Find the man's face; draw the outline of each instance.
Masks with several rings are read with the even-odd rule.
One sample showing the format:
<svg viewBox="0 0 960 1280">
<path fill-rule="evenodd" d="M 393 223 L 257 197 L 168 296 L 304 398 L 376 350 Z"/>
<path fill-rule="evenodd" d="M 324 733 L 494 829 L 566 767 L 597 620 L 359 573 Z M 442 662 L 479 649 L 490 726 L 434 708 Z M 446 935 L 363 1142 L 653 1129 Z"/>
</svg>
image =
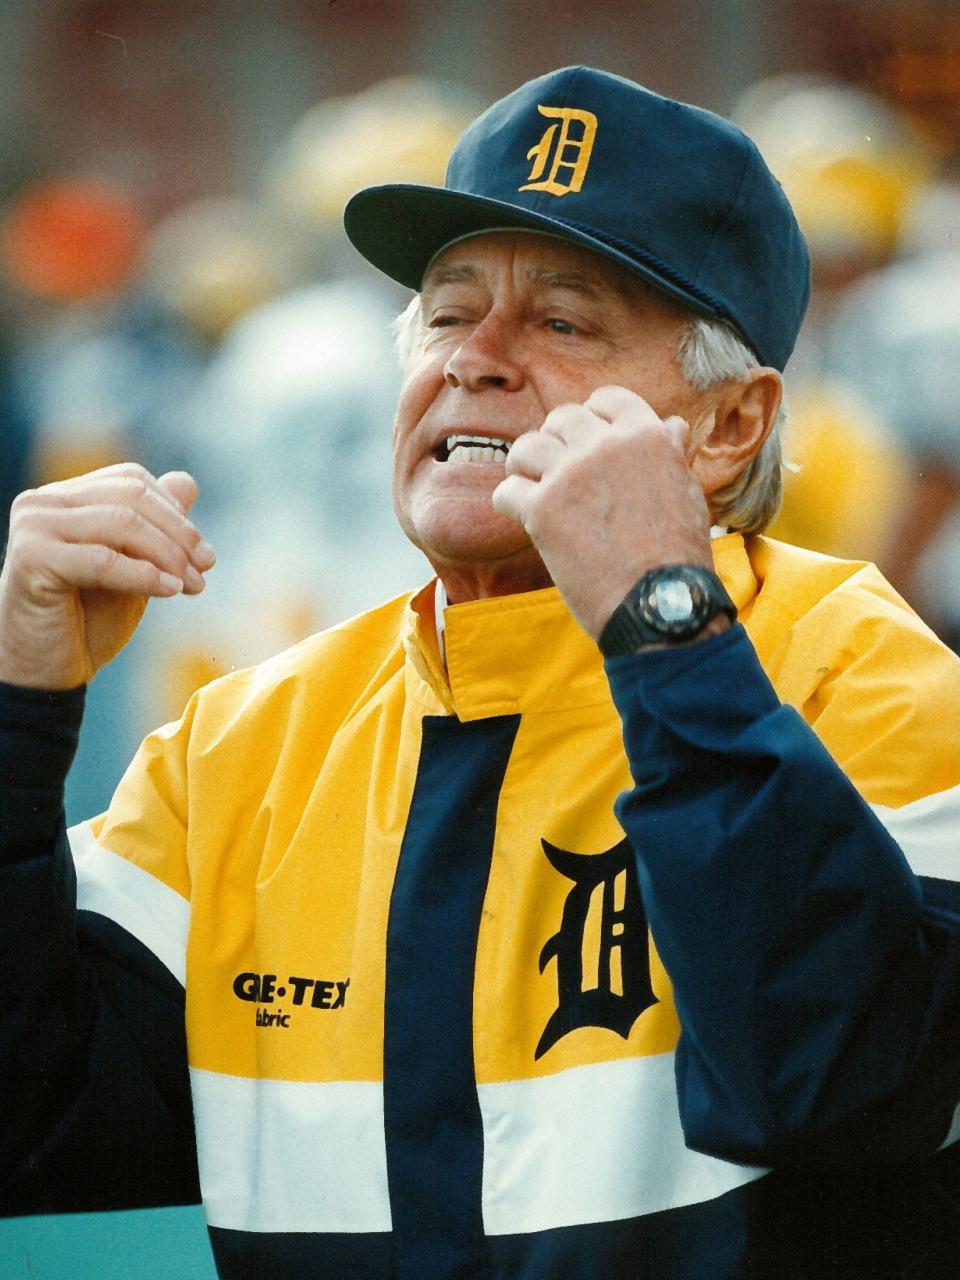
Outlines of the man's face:
<svg viewBox="0 0 960 1280">
<path fill-rule="evenodd" d="M 452 245 L 434 261 L 425 279 L 421 303 L 422 328 L 400 396 L 394 427 L 394 502 L 402 528 L 441 573 L 449 566 L 531 575 L 531 585 L 542 585 L 543 569 L 523 527 L 493 510 L 490 495 L 504 476 L 505 447 L 526 432 L 538 429 L 549 411 L 563 403 L 581 403 L 600 385 L 621 385 L 642 395 L 662 417 L 675 413 L 693 421 L 701 398 L 682 379 L 675 352 L 687 317 L 681 307 L 595 253 L 550 237 L 497 231 Z M 457 436 L 474 443 L 457 445 Z"/>
</svg>

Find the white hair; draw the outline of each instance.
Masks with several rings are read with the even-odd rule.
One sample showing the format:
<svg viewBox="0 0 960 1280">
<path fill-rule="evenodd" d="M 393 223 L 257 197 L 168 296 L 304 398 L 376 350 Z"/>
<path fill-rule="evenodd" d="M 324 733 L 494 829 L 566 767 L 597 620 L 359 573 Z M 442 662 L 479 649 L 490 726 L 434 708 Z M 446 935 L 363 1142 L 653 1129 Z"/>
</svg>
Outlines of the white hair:
<svg viewBox="0 0 960 1280">
<path fill-rule="evenodd" d="M 405 372 L 409 369 L 420 328 L 420 294 L 415 294 L 406 307 L 394 320 L 392 326 L 397 354 L 401 368 Z"/>
<path fill-rule="evenodd" d="M 779 507 L 781 496 L 782 436 L 785 412 L 782 406 L 776 421 L 760 450 L 730 485 L 713 495 L 712 517 L 715 524 L 746 533 L 759 533 L 772 521 Z M 692 388 L 701 391 L 727 381 L 744 379 L 750 371 L 760 366 L 760 361 L 727 321 L 691 315 L 678 342 L 677 357 L 682 376 Z M 397 354 L 403 369 L 409 368 L 419 336 L 419 294 L 415 296 L 394 323 Z"/>
</svg>

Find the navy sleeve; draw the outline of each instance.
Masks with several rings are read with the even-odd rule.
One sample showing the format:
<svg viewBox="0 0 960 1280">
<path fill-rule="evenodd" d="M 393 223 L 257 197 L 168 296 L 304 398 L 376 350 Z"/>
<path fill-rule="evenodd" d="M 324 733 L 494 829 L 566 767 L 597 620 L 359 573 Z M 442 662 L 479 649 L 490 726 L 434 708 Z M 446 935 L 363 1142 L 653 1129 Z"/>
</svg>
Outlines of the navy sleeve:
<svg viewBox="0 0 960 1280">
<path fill-rule="evenodd" d="M 935 1150 L 944 1141 L 960 1092 L 957 1028 L 960 1024 L 960 906 L 956 885 L 914 877 L 901 851 L 797 712 L 780 703 L 741 626 L 695 645 L 612 659 L 606 665 L 636 786 L 618 801 L 618 814 L 637 855 L 640 882 L 652 934 L 672 981 L 682 1029 L 675 1065 L 681 1116 L 689 1146 L 720 1157 L 749 1164 L 834 1166 L 905 1161 Z"/>
<path fill-rule="evenodd" d="M 5 1114 L 0 1130 L 0 1215 L 95 1210 L 197 1202 L 199 1194 L 185 1047 L 183 990 L 162 964 L 122 928 L 99 915 L 76 910 L 76 881 L 63 820 L 63 785 L 76 745 L 83 708 L 84 690 L 50 693 L 0 685 L 0 1093 Z"/>
</svg>

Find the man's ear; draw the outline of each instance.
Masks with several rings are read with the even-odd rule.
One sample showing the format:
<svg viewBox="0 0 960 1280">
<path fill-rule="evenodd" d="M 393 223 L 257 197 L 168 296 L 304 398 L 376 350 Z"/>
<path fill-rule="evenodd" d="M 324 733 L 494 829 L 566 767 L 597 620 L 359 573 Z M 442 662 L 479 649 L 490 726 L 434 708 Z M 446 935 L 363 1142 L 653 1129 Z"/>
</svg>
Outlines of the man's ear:
<svg viewBox="0 0 960 1280">
<path fill-rule="evenodd" d="M 724 489 L 734 481 L 758 453 L 776 421 L 782 397 L 782 377 L 776 369 L 766 367 L 752 369 L 742 380 L 723 389 L 717 401 L 712 424 L 696 447 L 691 466 L 707 497 Z"/>
</svg>

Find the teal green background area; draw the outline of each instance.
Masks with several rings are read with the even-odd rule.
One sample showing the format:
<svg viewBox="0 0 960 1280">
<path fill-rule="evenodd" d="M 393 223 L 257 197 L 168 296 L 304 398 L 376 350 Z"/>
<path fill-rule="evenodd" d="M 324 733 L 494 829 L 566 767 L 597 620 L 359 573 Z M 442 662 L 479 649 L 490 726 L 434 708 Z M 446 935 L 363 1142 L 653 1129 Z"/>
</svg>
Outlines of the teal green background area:
<svg viewBox="0 0 960 1280">
<path fill-rule="evenodd" d="M 197 1207 L 86 1215 L 70 1215 L 22 1218 L 0 1221 L 0 1276 L 5 1280 L 217 1280 L 201 1208 Z"/>
</svg>

